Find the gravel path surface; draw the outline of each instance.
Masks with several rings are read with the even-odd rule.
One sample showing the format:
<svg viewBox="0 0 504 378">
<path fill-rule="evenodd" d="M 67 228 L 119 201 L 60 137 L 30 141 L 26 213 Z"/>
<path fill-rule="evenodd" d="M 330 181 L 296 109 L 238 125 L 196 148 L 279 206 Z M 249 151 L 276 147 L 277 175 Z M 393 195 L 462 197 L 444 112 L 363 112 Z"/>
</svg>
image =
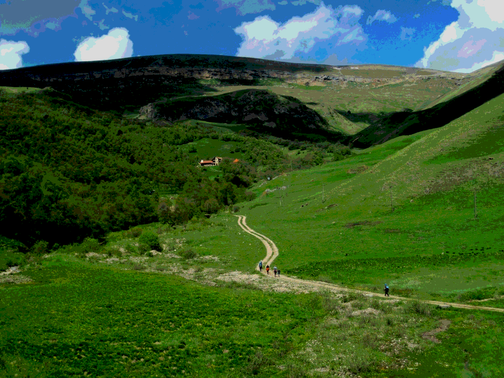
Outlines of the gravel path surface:
<svg viewBox="0 0 504 378">
<path fill-rule="evenodd" d="M 271 266 L 276 258 L 279 254 L 279 250 L 272 240 L 250 228 L 246 223 L 246 216 L 240 215 L 234 215 L 238 217 L 238 224 L 245 232 L 259 239 L 264 245 L 266 249 L 266 255 L 263 261 L 263 266 L 269 265 Z M 366 296 L 371 297 L 385 298 L 382 295 L 372 292 L 346 288 L 337 285 L 319 281 L 305 280 L 289 277 L 283 275 L 277 278 L 285 281 L 289 281 L 293 283 L 316 287 L 338 293 L 345 292 L 353 292 L 360 293 Z M 439 306 L 443 308 L 451 307 L 465 309 L 471 309 L 484 310 L 504 313 L 504 308 L 499 308 L 479 306 L 448 302 L 425 300 L 418 300 L 421 302 Z M 385 299 L 397 300 L 413 301 L 418 299 L 390 295 L 390 296 Z M 263 270 L 262 274 L 266 275 L 265 271 Z M 259 270 L 258 265 L 255 270 Z"/>
</svg>

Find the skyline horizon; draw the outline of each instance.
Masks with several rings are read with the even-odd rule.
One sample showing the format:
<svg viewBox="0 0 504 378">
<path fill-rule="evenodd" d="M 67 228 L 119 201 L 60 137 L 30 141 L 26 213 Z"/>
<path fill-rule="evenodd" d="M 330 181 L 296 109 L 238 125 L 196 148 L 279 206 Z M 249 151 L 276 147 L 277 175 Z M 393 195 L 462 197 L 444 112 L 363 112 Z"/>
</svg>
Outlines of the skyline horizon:
<svg viewBox="0 0 504 378">
<path fill-rule="evenodd" d="M 457 73 L 470 73 L 504 59 L 504 13 L 500 9 L 500 0 L 381 0 L 377 2 L 366 0 L 153 0 L 147 4 L 137 0 L 0 0 L 0 70 L 68 62 L 110 60 L 123 58 L 182 54 L 248 57 L 283 62 L 337 66 L 375 64 L 424 68 Z"/>
</svg>

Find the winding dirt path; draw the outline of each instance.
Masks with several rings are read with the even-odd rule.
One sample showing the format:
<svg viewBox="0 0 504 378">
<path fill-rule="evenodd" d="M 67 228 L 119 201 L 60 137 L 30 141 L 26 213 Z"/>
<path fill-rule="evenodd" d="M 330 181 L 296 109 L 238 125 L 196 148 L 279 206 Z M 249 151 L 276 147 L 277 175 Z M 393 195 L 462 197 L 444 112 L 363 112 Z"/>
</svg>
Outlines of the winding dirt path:
<svg viewBox="0 0 504 378">
<path fill-rule="evenodd" d="M 272 240 L 250 228 L 246 223 L 246 216 L 240 215 L 234 215 L 238 217 L 238 224 L 245 232 L 261 240 L 266 249 L 266 255 L 263 259 L 263 266 L 270 265 L 270 267 L 279 254 L 279 250 Z M 298 279 L 283 275 L 274 279 L 280 279 L 296 283 L 320 288 L 334 292 L 353 292 L 360 293 L 366 296 L 384 298 L 383 296 L 374 292 L 352 289 L 324 282 Z M 464 309 L 483 310 L 504 313 L 504 308 L 498 308 L 479 306 L 448 302 L 425 300 L 419 300 L 424 303 L 444 307 L 451 307 Z M 402 297 L 390 295 L 387 299 L 393 299 L 409 301 L 417 300 L 413 298 Z M 258 265 L 255 269 L 259 271 Z M 266 275 L 264 270 L 262 274 Z"/>
</svg>

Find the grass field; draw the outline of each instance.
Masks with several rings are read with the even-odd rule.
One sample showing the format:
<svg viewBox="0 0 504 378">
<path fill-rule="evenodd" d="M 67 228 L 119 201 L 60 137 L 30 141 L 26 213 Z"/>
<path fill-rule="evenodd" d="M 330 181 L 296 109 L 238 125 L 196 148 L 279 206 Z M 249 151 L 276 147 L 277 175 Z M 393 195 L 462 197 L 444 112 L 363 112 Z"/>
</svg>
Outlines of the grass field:
<svg viewBox="0 0 504 378">
<path fill-rule="evenodd" d="M 312 294 L 278 293 L 258 290 L 247 284 L 219 284 L 211 288 L 171 275 L 145 270 L 149 262 L 128 267 L 85 261 L 67 254 L 56 253 L 38 263 L 31 263 L 23 273 L 25 283 L 0 283 L 0 375 L 7 377 L 97 376 L 102 377 L 127 376 L 250 377 L 359 376 L 363 377 L 494 376 L 503 374 L 502 355 L 498 352 L 504 343 L 504 337 L 498 330 L 504 325 L 502 316 L 476 311 L 436 309 L 418 302 L 383 301 L 352 294 L 335 297 L 326 293 Z"/>
<path fill-rule="evenodd" d="M 422 303 L 421 299 L 436 299 L 504 309 L 504 206 L 504 174 L 503 119 L 504 94 L 440 128 L 400 137 L 364 150 L 355 150 L 351 158 L 300 171 L 288 171 L 268 181 L 257 182 L 251 189 L 257 196 L 253 201 L 240 203 L 206 219 L 194 219 L 176 229 L 158 223 L 139 225 L 137 230 L 110 232 L 102 243 L 88 240 L 80 245 L 64 246 L 45 256 L 14 254 L 11 240 L 1 239 L 0 269 L 22 263 L 22 273 L 0 275 L 0 377 L 137 376 L 167 377 L 499 377 L 504 375 L 504 318 L 499 314 L 477 310 L 438 308 Z M 275 93 L 297 97 L 321 113 L 333 115 L 333 126 L 351 135 L 388 112 L 426 107 L 438 96 L 454 96 L 483 80 L 477 77 L 455 93 L 441 81 L 406 81 L 366 87 L 351 84 L 339 91 L 333 85 L 307 87 L 278 81 L 263 82 Z M 282 281 L 259 275 L 254 268 L 266 253 L 261 241 L 240 229 L 235 214 L 246 215 L 248 226 L 274 240 L 280 251 L 275 263 L 285 275 L 375 292 L 371 298 L 352 292 L 337 294 L 277 285 Z M 182 146 L 194 161 L 214 156 L 242 158 L 242 143 L 204 139 Z M 141 233 L 157 233 L 163 252 L 142 251 L 139 244 Z M 395 78 L 409 73 L 396 67 L 379 67 L 379 75 Z M 391 287 L 391 294 L 420 300 L 404 301 L 381 298 L 384 283 Z M 220 87 L 211 80 L 204 85 L 215 85 L 215 94 L 238 90 L 239 86 Z M 206 123 L 208 127 L 237 131 L 244 126 Z M 219 174 L 218 167 L 206 169 L 210 178 Z M 362 77 L 375 75 L 359 72 Z"/>
</svg>

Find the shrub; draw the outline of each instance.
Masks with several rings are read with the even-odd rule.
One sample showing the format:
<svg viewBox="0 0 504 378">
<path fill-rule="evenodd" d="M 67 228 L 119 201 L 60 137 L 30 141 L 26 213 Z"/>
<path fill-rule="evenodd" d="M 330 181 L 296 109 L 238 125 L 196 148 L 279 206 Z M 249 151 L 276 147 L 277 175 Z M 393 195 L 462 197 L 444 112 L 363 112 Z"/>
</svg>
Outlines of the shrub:
<svg viewBox="0 0 504 378">
<path fill-rule="evenodd" d="M 168 251 L 169 252 L 174 251 L 176 249 L 176 245 L 174 241 L 173 240 L 169 240 L 171 241 L 168 241 L 164 248 L 164 250 Z"/>
<path fill-rule="evenodd" d="M 12 251 L 6 250 L 0 250 L 0 271 L 6 270 L 8 268 L 14 266 L 22 265 L 25 261 L 25 259 L 24 255 L 20 253 L 16 253 Z"/>
<path fill-rule="evenodd" d="M 128 253 L 135 253 L 136 251 L 136 247 L 131 243 L 126 243 L 125 247 L 124 245 L 124 250 Z"/>
<path fill-rule="evenodd" d="M 406 305 L 406 310 L 410 312 L 428 316 L 431 314 L 430 306 L 427 304 L 417 300 L 410 302 L 407 307 Z"/>
<path fill-rule="evenodd" d="M 98 240 L 96 239 L 90 238 L 86 238 L 81 244 L 81 246 L 84 252 L 98 252 L 101 248 L 101 246 Z"/>
<path fill-rule="evenodd" d="M 134 238 L 140 237 L 138 236 L 142 235 L 143 230 L 139 227 L 135 227 L 125 232 L 125 236 L 127 237 Z"/>
<path fill-rule="evenodd" d="M 255 199 L 256 198 L 256 194 L 254 192 L 250 191 L 245 191 L 244 196 L 245 201 L 251 201 Z"/>
<path fill-rule="evenodd" d="M 47 253 L 48 251 L 48 242 L 44 241 L 45 240 L 40 240 L 34 244 L 31 250 L 31 252 L 37 255 L 41 255 Z"/>
<path fill-rule="evenodd" d="M 236 212 L 235 213 L 239 211 L 240 209 L 240 207 L 238 206 L 233 206 L 232 210 L 234 211 L 232 212 Z"/>
<path fill-rule="evenodd" d="M 378 364 L 378 360 L 376 356 L 372 352 L 361 349 L 356 349 L 352 354 L 348 355 L 343 364 L 349 372 L 356 375 L 373 371 Z"/>
<path fill-rule="evenodd" d="M 198 255 L 196 252 L 190 249 L 185 250 L 180 252 L 181 257 L 187 260 L 189 259 L 193 259 L 197 257 Z"/>
<path fill-rule="evenodd" d="M 117 246 L 114 246 L 107 248 L 106 252 L 109 257 L 122 257 L 122 253 L 119 247 Z"/>
<path fill-rule="evenodd" d="M 151 248 L 146 244 L 142 243 L 140 243 L 138 247 L 138 252 L 141 254 L 145 254 L 150 251 Z"/>
<path fill-rule="evenodd" d="M 358 293 L 350 291 L 344 295 L 343 295 L 341 299 L 343 303 L 351 302 L 360 298 L 361 297 Z"/>
<path fill-rule="evenodd" d="M 156 251 L 162 251 L 162 248 L 160 244 L 158 235 L 152 232 L 149 231 L 142 234 L 139 239 L 139 243 L 147 245 L 150 249 L 158 250 Z"/>
<path fill-rule="evenodd" d="M 264 353 L 258 352 L 254 355 L 248 358 L 248 364 L 245 369 L 245 372 L 249 374 L 246 375 L 258 375 L 260 371 L 261 367 L 268 365 L 272 364 L 271 363 L 267 357 L 262 354 Z"/>
</svg>

